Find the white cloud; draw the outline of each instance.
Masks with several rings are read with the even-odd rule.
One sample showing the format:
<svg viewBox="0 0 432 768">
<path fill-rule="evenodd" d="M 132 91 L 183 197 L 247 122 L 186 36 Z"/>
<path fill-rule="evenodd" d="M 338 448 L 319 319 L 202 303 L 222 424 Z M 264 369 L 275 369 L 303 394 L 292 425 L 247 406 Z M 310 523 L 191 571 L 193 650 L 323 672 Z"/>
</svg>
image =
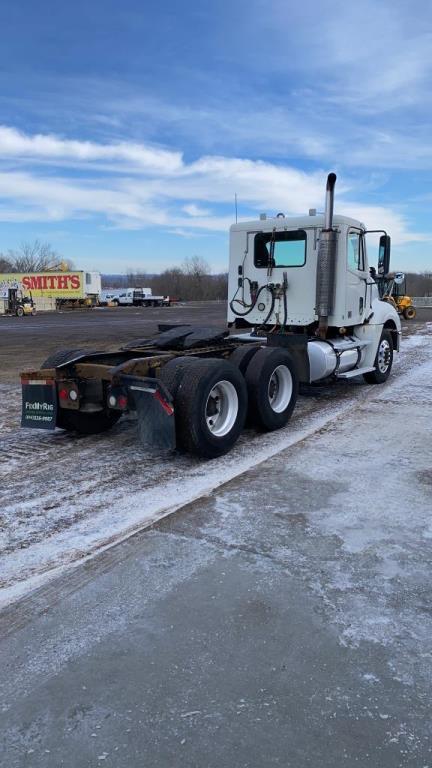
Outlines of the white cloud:
<svg viewBox="0 0 432 768">
<path fill-rule="evenodd" d="M 122 142 L 107 144 L 98 144 L 94 142 L 63 139 L 53 135 L 47 135 L 37 134 L 31 137 L 8 126 L 0 126 L 0 157 L 6 158 L 11 157 L 18 158 L 22 157 L 39 160 L 74 161 L 81 163 L 103 160 L 135 164 L 143 171 L 170 173 L 181 167 L 182 163 L 182 157 L 181 153 L 149 146 L 127 142 Z"/>
<path fill-rule="evenodd" d="M 193 203 L 183 206 L 183 211 L 192 217 L 207 216 L 211 213 L 210 209 L 199 206 Z"/>
<path fill-rule="evenodd" d="M 289 215 L 307 212 L 309 207 L 323 208 L 325 171 L 304 172 L 290 166 L 242 158 L 207 155 L 189 163 L 182 161 L 182 153 L 158 148 L 154 150 L 136 143 L 101 144 L 60 139 L 51 135 L 30 136 L 4 127 L 0 132 L 0 162 L 20 162 L 20 170 L 4 168 L 0 172 L 0 221 L 59 221 L 83 218 L 95 218 L 118 228 L 133 229 L 157 227 L 182 233 L 226 232 L 234 219 L 234 194 L 237 192 L 240 218 L 255 218 L 261 210 L 273 214 L 281 210 Z M 425 238 L 411 231 L 407 219 L 397 211 L 381 206 L 356 205 L 347 199 L 352 191 L 350 182 L 338 181 L 337 211 L 364 220 L 369 227 L 389 229 L 396 244 Z M 116 173 L 93 172 L 93 164 L 98 158 L 116 160 Z M 51 161 L 56 157 L 57 175 L 43 173 L 33 163 L 48 157 Z M 79 162 L 80 177 L 67 175 L 66 170 L 69 161 Z M 130 173 L 131 157 L 141 158 L 140 172 Z M 28 154 L 28 170 L 22 170 L 22 156 Z"/>
</svg>

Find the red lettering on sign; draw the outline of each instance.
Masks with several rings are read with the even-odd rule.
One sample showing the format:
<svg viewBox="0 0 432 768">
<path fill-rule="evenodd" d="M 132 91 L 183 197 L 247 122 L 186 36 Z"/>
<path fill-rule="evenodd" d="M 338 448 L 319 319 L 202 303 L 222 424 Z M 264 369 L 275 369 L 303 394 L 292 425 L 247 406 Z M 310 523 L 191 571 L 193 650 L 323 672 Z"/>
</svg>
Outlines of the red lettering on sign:
<svg viewBox="0 0 432 768">
<path fill-rule="evenodd" d="M 28 288 L 31 290 L 41 290 L 42 288 L 42 277 L 40 276 L 32 276 L 27 279 L 29 283 Z"/>
<path fill-rule="evenodd" d="M 71 285 L 72 289 L 76 289 L 75 290 L 80 288 L 80 279 L 78 275 L 72 275 L 71 278 Z"/>
</svg>

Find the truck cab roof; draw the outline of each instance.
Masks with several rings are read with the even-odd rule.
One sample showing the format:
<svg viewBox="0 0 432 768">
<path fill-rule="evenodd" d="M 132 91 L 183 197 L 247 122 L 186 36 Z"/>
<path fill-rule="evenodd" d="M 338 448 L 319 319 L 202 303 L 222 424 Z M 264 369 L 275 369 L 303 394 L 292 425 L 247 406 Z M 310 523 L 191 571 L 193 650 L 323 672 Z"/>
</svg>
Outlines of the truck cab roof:
<svg viewBox="0 0 432 768">
<path fill-rule="evenodd" d="M 244 221 L 234 224 L 230 228 L 230 232 L 255 231 L 270 230 L 274 228 L 281 229 L 285 228 L 290 229 L 323 228 L 324 224 L 324 214 L 318 214 L 314 215 L 307 215 L 292 217 L 278 216 L 249 221 Z M 333 227 L 348 226 L 364 230 L 365 226 L 362 222 L 346 216 L 340 215 L 335 215 L 333 219 Z"/>
</svg>

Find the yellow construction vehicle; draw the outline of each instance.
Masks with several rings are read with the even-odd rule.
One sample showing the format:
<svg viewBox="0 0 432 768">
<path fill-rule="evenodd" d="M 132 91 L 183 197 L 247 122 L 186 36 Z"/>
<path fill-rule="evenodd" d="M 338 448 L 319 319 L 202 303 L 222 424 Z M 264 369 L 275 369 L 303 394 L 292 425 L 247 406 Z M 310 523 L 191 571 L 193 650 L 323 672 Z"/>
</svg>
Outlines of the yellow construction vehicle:
<svg viewBox="0 0 432 768">
<path fill-rule="evenodd" d="M 5 314 L 18 316 L 19 317 L 30 315 L 34 316 L 36 313 L 36 308 L 31 294 L 28 296 L 23 295 L 22 291 L 16 288 L 9 288 L 5 306 Z"/>
<path fill-rule="evenodd" d="M 416 310 L 412 302 L 412 298 L 406 293 L 406 279 L 405 274 L 401 272 L 398 272 L 390 275 L 386 281 L 382 298 L 392 304 L 400 315 L 403 315 L 407 319 L 414 319 L 416 316 Z"/>
</svg>

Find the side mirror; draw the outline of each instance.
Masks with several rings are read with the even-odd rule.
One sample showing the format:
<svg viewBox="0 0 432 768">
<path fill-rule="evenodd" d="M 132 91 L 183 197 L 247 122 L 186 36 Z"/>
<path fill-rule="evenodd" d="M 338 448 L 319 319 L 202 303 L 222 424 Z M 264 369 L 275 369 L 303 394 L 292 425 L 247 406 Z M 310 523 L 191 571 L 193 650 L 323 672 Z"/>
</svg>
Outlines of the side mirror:
<svg viewBox="0 0 432 768">
<path fill-rule="evenodd" d="M 379 249 L 378 266 L 377 275 L 382 278 L 388 274 L 390 269 L 390 261 L 391 239 L 389 235 L 381 235 L 379 243 Z"/>
</svg>

